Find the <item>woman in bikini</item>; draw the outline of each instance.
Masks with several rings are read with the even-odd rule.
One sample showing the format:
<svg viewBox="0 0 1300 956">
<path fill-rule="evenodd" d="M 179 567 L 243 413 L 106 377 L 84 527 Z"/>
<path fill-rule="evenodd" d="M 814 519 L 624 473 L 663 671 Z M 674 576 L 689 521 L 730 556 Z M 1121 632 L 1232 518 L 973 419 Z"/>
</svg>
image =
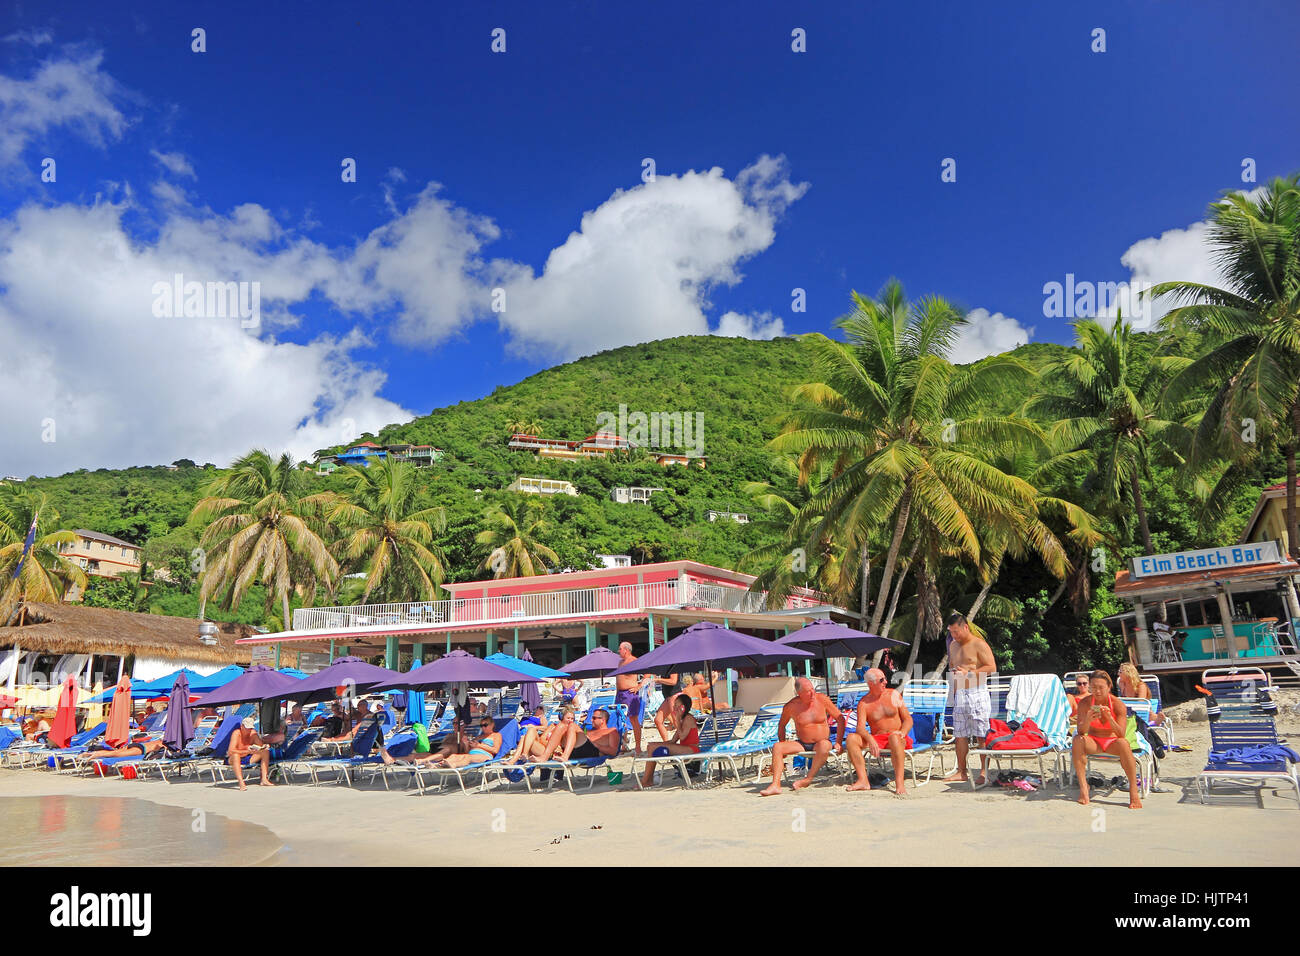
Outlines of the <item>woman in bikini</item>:
<svg viewBox="0 0 1300 956">
<path fill-rule="evenodd" d="M 467 754 L 454 754 L 434 763 L 433 767 L 458 768 L 493 760 L 498 754 L 503 742 L 501 734 L 495 731 L 495 721 L 489 716 L 482 716 L 480 720 L 481 737 L 476 743 L 472 744 Z"/>
<path fill-rule="evenodd" d="M 1112 683 L 1108 673 L 1099 669 L 1091 674 L 1089 696 L 1081 698 L 1078 703 L 1078 729 L 1073 742 L 1072 763 L 1080 789 L 1079 803 L 1086 806 L 1090 802 L 1086 770 L 1087 756 L 1095 754 L 1107 754 L 1118 757 L 1129 782 L 1130 809 L 1142 808 L 1136 777 L 1136 761 L 1126 737 L 1128 715 L 1123 702 L 1111 693 Z"/>
<path fill-rule="evenodd" d="M 660 756 L 693 754 L 700 753 L 698 724 L 691 711 L 693 701 L 689 695 L 682 693 L 673 698 L 673 720 L 677 729 L 671 740 L 659 745 L 652 750 L 651 756 Z M 655 766 L 654 760 L 647 762 L 640 786 L 647 788 L 653 786 Z"/>
<path fill-rule="evenodd" d="M 543 726 L 530 726 L 512 757 L 504 762 L 513 765 L 523 760 L 540 760 L 544 758 L 554 734 L 573 723 L 576 711 L 571 707 L 565 706 L 560 709 L 558 722 Z"/>
</svg>

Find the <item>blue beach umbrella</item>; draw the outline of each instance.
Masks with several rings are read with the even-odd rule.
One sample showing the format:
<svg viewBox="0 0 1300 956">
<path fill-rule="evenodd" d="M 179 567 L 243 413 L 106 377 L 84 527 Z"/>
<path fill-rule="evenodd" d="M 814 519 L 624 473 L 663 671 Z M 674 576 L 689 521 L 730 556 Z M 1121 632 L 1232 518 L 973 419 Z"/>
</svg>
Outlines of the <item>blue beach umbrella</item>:
<svg viewBox="0 0 1300 956">
<path fill-rule="evenodd" d="M 428 717 L 424 690 L 414 689 L 406 692 L 406 724 L 422 723 L 427 725 Z M 412 661 L 411 671 L 422 665 L 418 658 Z"/>
</svg>

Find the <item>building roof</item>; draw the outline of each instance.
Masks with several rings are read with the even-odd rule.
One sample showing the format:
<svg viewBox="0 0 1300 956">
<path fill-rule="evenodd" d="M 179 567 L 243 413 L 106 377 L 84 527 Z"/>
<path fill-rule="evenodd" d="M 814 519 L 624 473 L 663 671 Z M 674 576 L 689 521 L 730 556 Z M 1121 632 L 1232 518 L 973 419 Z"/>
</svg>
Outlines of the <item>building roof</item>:
<svg viewBox="0 0 1300 956">
<path fill-rule="evenodd" d="M 79 536 L 92 540 L 113 544 L 117 546 L 140 550 L 139 546 L 112 536 L 84 529 L 76 529 L 74 533 Z"/>
<path fill-rule="evenodd" d="M 1239 543 L 1245 543 L 1249 541 L 1269 501 L 1285 498 L 1286 492 L 1286 481 L 1265 487 L 1262 491 L 1255 507 L 1243 530 Z M 1297 480 L 1297 489 L 1300 489 L 1300 480 Z"/>
<path fill-rule="evenodd" d="M 670 569 L 700 573 L 723 578 L 748 586 L 755 580 L 754 576 L 689 560 L 673 561 L 633 565 L 629 568 L 607 568 L 510 578 L 495 578 L 484 580 L 449 583 L 443 583 L 443 588 L 455 596 L 458 590 L 481 589 L 486 586 L 493 587 L 515 583 L 537 583 L 543 580 L 553 583 L 555 588 L 562 589 L 567 586 L 563 581 L 574 580 L 597 579 L 608 576 L 611 572 L 628 573 Z"/>
<path fill-rule="evenodd" d="M 257 633 L 248 625 L 218 624 L 217 645 L 202 645 L 198 639 L 198 621 L 193 619 L 124 611 L 70 604 L 51 604 L 28 602 L 24 607 L 24 625 L 0 628 L 0 641 L 5 645 L 19 644 L 20 648 L 51 653 L 135 654 L 166 659 L 247 664 L 250 658 L 247 649 L 235 647 L 236 639 L 253 636 Z"/>
<path fill-rule="evenodd" d="M 1166 574 L 1156 574 L 1134 579 L 1130 569 L 1124 569 L 1117 572 L 1113 591 L 1117 597 L 1130 597 L 1149 593 L 1205 590 L 1213 590 L 1218 582 L 1226 582 L 1230 586 L 1237 583 L 1256 582 L 1267 583 L 1282 577 L 1300 573 L 1300 564 L 1290 561 Z"/>
</svg>

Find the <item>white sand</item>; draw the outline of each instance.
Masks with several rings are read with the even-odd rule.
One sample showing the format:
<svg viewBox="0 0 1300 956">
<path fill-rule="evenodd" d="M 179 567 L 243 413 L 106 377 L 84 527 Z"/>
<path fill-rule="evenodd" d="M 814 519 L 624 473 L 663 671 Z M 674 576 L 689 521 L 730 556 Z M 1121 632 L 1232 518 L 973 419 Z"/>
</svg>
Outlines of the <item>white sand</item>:
<svg viewBox="0 0 1300 956">
<path fill-rule="evenodd" d="M 1075 791 L 1046 790 L 1029 794 L 992 788 L 980 791 L 935 780 L 904 800 L 884 791 L 850 794 L 824 774 L 811 789 L 764 799 L 758 783 L 636 792 L 628 774 L 622 787 L 610 789 L 601 777 L 593 790 L 512 791 L 430 793 L 336 786 L 291 785 L 239 791 L 231 784 L 60 777 L 39 771 L 0 771 L 0 796 L 70 795 L 126 796 L 213 813 L 266 826 L 287 846 L 272 862 L 322 864 L 711 864 L 862 864 L 885 859 L 897 864 L 990 865 L 1068 865 L 1085 857 L 1133 866 L 1293 865 L 1300 861 L 1295 835 L 1300 811 L 1290 788 L 1214 796 L 1200 805 L 1191 776 L 1203 766 L 1209 732 L 1205 724 L 1182 723 L 1177 738 L 1193 752 L 1169 755 L 1162 763 L 1162 784 L 1173 792 L 1148 796 L 1144 810 L 1129 811 L 1125 792 L 1096 793 L 1093 807 L 1078 806 Z M 1280 714 L 1279 729 L 1300 743 L 1300 723 Z"/>
</svg>

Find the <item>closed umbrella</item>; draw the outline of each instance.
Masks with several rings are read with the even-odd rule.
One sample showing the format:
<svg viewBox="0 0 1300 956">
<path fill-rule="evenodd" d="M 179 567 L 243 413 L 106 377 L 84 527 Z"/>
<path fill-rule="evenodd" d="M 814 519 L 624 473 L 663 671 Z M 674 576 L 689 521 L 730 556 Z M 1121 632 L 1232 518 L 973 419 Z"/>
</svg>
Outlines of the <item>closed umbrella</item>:
<svg viewBox="0 0 1300 956">
<path fill-rule="evenodd" d="M 863 632 L 829 620 L 817 620 L 796 631 L 777 639 L 776 643 L 800 648 L 812 652 L 820 652 L 826 676 L 828 694 L 832 693 L 828 657 L 854 657 L 897 646 L 905 646 L 906 642 Z"/>
<path fill-rule="evenodd" d="M 47 740 L 59 749 L 67 747 L 72 736 L 75 732 L 75 710 L 77 701 L 78 685 L 75 676 L 69 675 L 62 684 L 55 719 L 47 736 Z"/>
<path fill-rule="evenodd" d="M 704 665 L 705 671 L 710 673 L 714 664 L 725 667 L 760 666 L 776 662 L 812 658 L 813 654 L 799 648 L 764 640 L 725 628 L 712 621 L 702 621 L 693 625 L 665 644 L 634 660 L 611 671 L 613 675 L 647 673 L 663 676 L 692 665 Z M 713 686 L 710 680 L 710 699 L 712 708 L 716 711 L 716 703 L 713 699 Z"/>
<path fill-rule="evenodd" d="M 536 683 L 526 683 L 521 686 L 521 700 L 527 712 L 531 713 L 539 707 L 541 702 L 541 693 L 539 687 Z M 525 646 L 522 660 L 529 663 L 534 663 L 530 653 Z"/>
<path fill-rule="evenodd" d="M 132 709 L 132 686 L 130 678 L 124 674 L 118 681 L 111 703 L 105 736 L 105 741 L 116 748 L 123 745 L 130 740 L 130 720 Z"/>
<path fill-rule="evenodd" d="M 183 671 L 175 678 L 169 700 L 163 738 L 164 746 L 173 751 L 181 751 L 194 736 L 192 712 L 188 709 L 189 697 L 189 689 L 187 677 Z"/>
</svg>

